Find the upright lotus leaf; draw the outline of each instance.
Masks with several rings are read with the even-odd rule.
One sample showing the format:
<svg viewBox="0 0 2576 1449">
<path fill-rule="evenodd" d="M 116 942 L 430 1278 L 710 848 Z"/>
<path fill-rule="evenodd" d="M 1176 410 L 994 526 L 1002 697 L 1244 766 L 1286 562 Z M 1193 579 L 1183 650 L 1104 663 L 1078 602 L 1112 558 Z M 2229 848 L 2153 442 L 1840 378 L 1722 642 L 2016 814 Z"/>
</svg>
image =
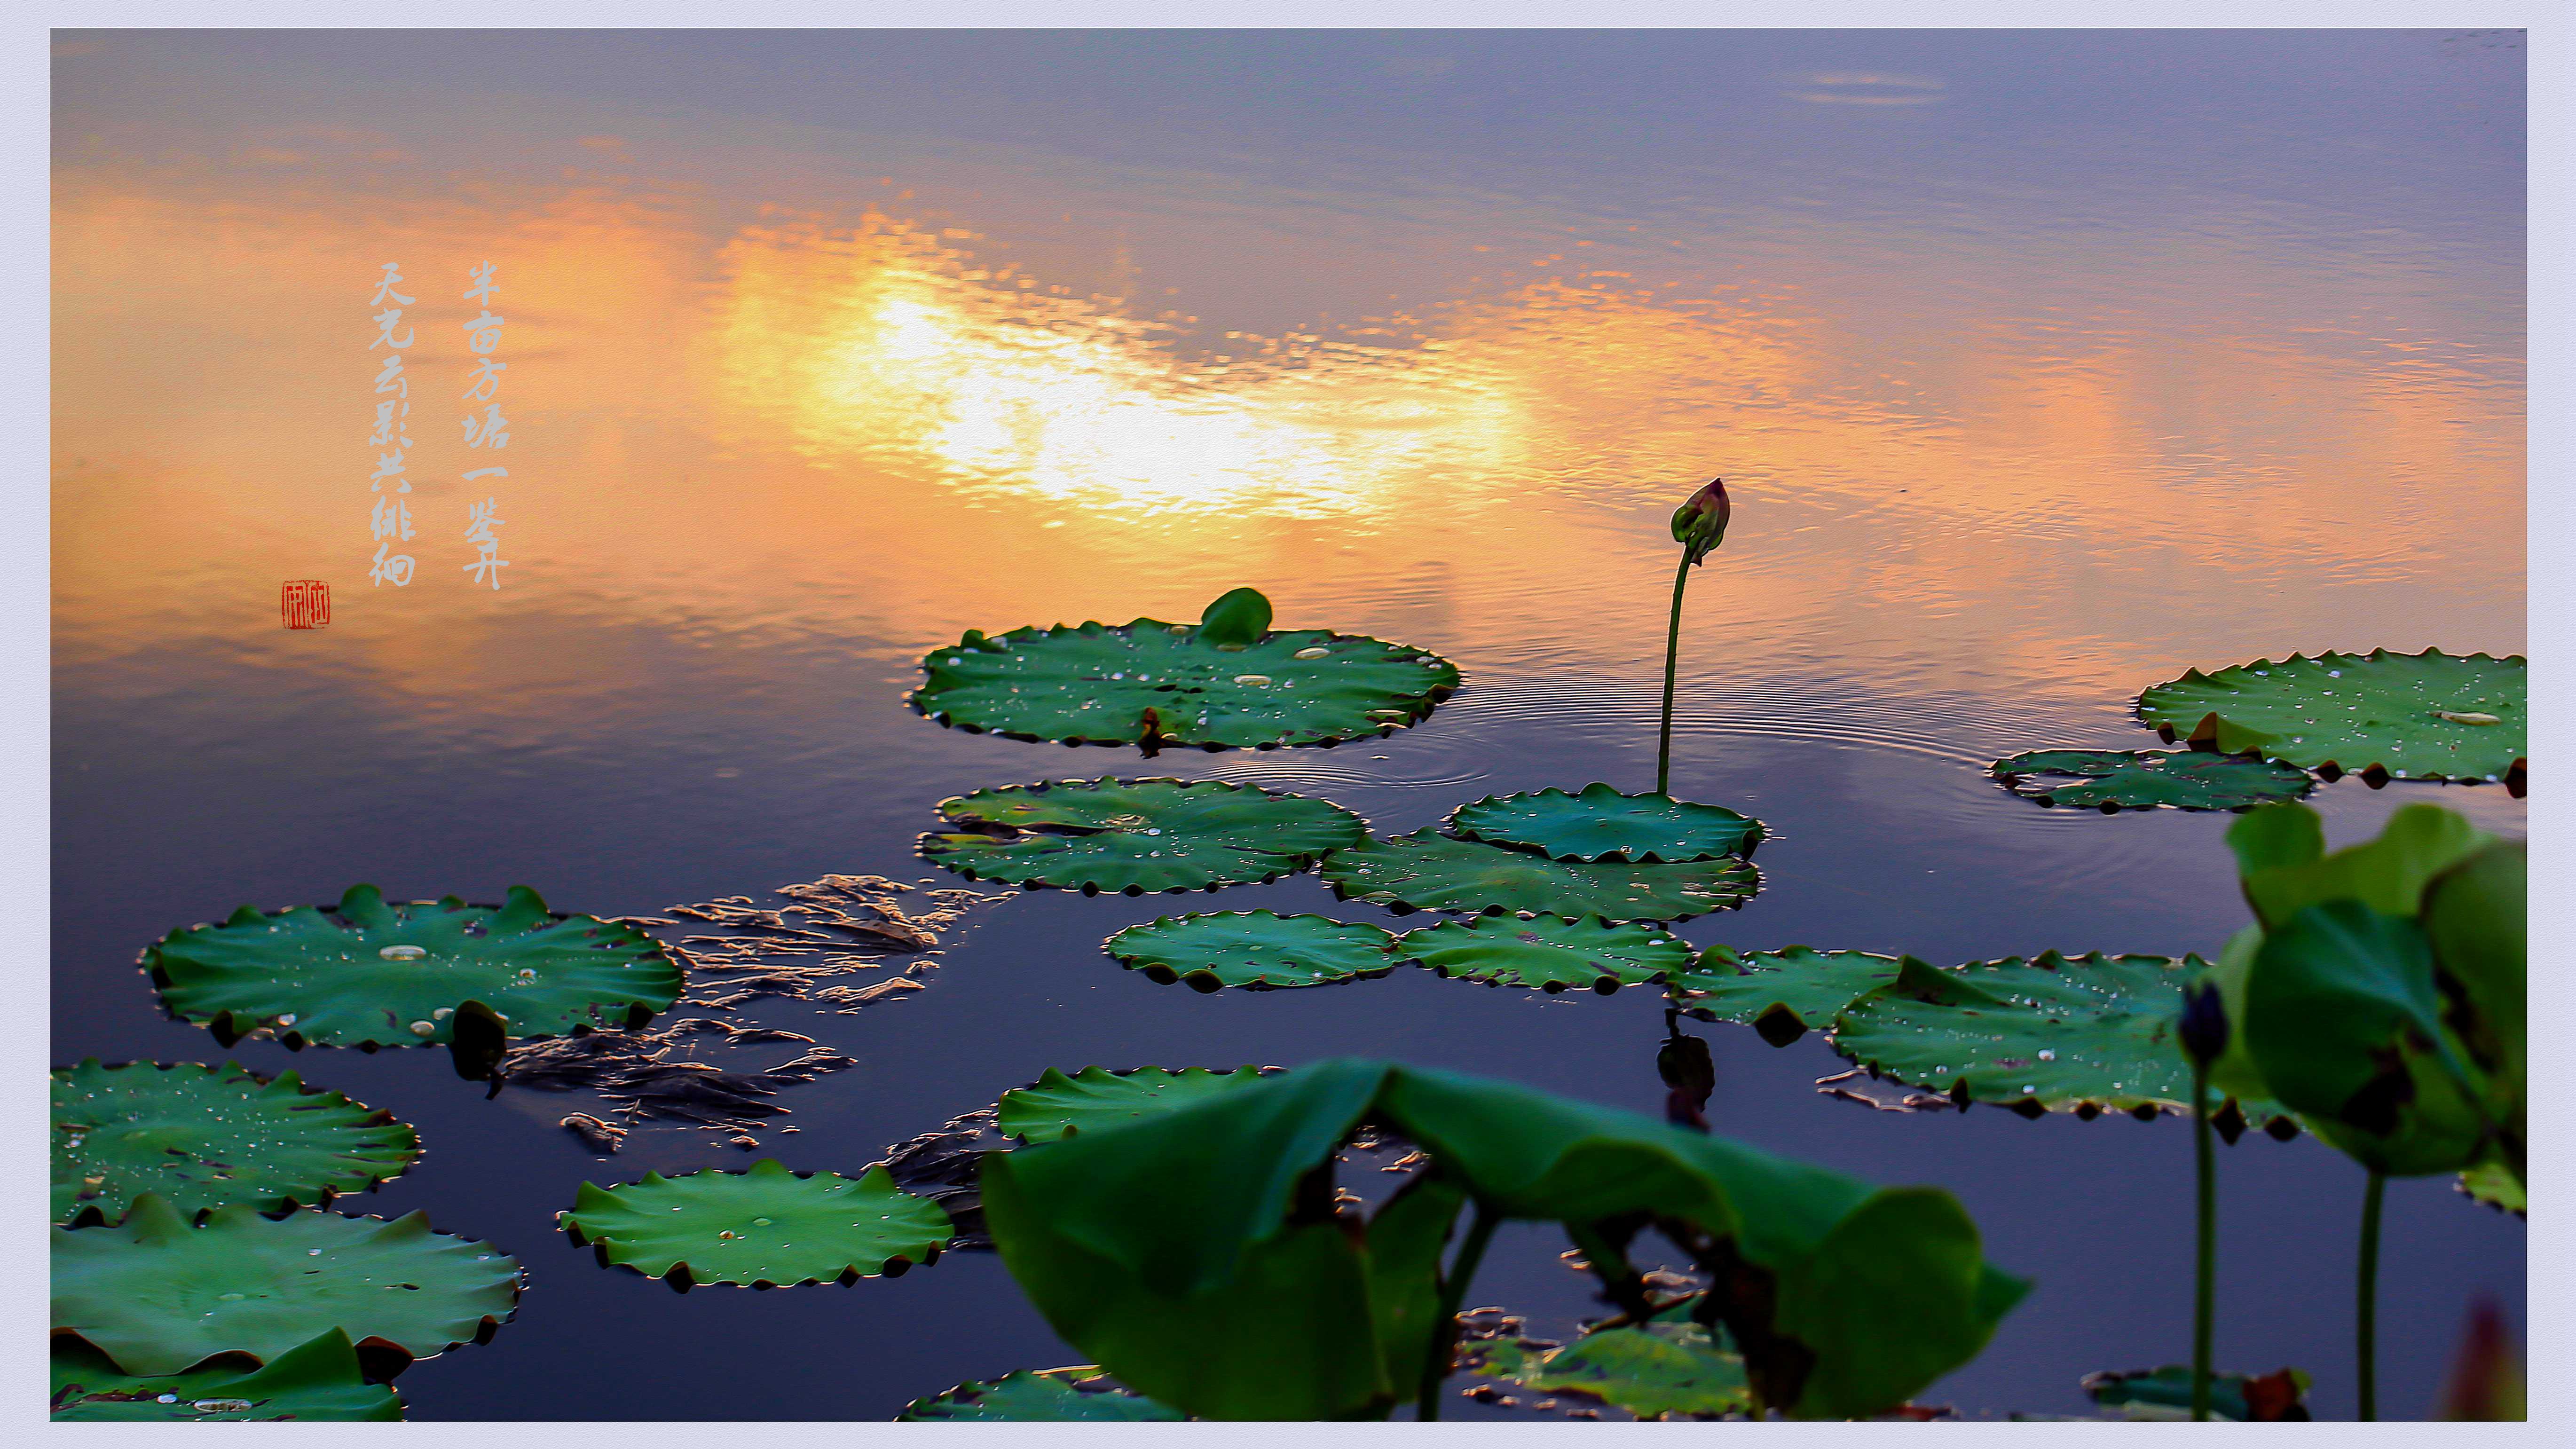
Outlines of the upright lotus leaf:
<svg viewBox="0 0 2576 1449">
<path fill-rule="evenodd" d="M 1332 984 L 1384 975 L 1398 963 L 1391 951 L 1395 935 L 1375 926 L 1345 923 L 1314 915 L 1281 916 L 1266 910 L 1168 916 L 1123 930 L 1107 939 L 1105 950 L 1123 966 L 1164 984 L 1182 982 L 1205 993 L 1223 988 L 1276 989 Z"/>
<path fill-rule="evenodd" d="M 1746 904 L 1759 889 L 1759 874 L 1749 862 L 1735 858 L 1652 864 L 1559 862 L 1536 853 L 1443 835 L 1427 828 L 1408 835 L 1366 840 L 1327 856 L 1321 876 L 1339 895 L 1404 910 L 1433 909 L 1463 913 L 1542 912 L 1570 916 L 1592 915 L 1613 921 L 1671 921 Z"/>
<path fill-rule="evenodd" d="M 1722 944 L 1710 947 L 1687 969 L 1666 982 L 1671 1005 L 1700 1019 L 1751 1025 L 1773 1046 L 1786 1046 L 1810 1030 L 1826 1030 L 1845 1006 L 1897 978 L 1899 958 L 1852 950 L 1822 951 L 1796 944 L 1774 951 L 1739 952 Z"/>
<path fill-rule="evenodd" d="M 1534 850 L 1560 861 L 1689 862 L 1724 856 L 1749 856 L 1764 834 L 1760 821 L 1726 808 L 1678 800 L 1660 793 L 1623 794 L 1606 783 L 1593 783 L 1574 795 L 1558 789 L 1489 798 L 1460 807 L 1445 823 L 1459 837 Z"/>
<path fill-rule="evenodd" d="M 2444 1003 L 2429 943 L 2417 921 L 2378 913 L 2357 900 L 2338 900 L 2303 908 L 2283 926 L 2267 933 L 2248 976 L 2243 1031 L 2264 1080 L 2277 1099 L 2306 1116 L 2322 1136 L 2375 1171 L 2400 1176 L 2465 1170 L 2493 1153 L 2501 1126 L 2489 1097 L 2494 1088 L 2444 1024 Z"/>
<path fill-rule="evenodd" d="M 348 1336 L 335 1327 L 250 1372 L 221 1362 L 195 1372 L 146 1378 L 125 1374 L 108 1357 L 77 1338 L 57 1335 L 52 1344 L 50 1415 L 54 1421 L 195 1422 L 259 1420 L 338 1421 L 396 1421 L 402 1419 L 402 1400 L 390 1386 L 368 1383 Z"/>
<path fill-rule="evenodd" d="M 2192 1369 L 2187 1365 L 2171 1364 L 2152 1370 L 2088 1373 L 2081 1385 L 2096 1404 L 2123 1410 L 2128 1417 L 2143 1419 L 2188 1419 L 2193 1401 Z M 2306 1421 L 2311 1417 L 2304 1400 L 2311 1383 L 2309 1374 L 2294 1368 L 2284 1368 L 2265 1375 L 2213 1374 L 2210 1410 L 2213 1417 L 2233 1421 Z"/>
<path fill-rule="evenodd" d="M 362 1351 L 378 1344 L 418 1360 L 488 1336 L 516 1310 L 519 1262 L 487 1244 L 434 1232 L 420 1211 L 392 1221 L 304 1210 L 271 1220 L 245 1204 L 218 1208 L 195 1226 L 152 1193 L 137 1197 L 125 1219 L 115 1226 L 50 1229 L 53 1332 L 77 1335 L 131 1374 L 177 1374 L 218 1353 L 240 1353 L 266 1363 L 332 1326 L 344 1331 Z"/>
<path fill-rule="evenodd" d="M 668 1178 L 650 1172 L 641 1181 L 605 1190 L 585 1181 L 579 1185 L 575 1209 L 560 1216 L 561 1226 L 576 1245 L 591 1244 L 602 1261 L 687 1284 L 795 1285 L 899 1273 L 933 1260 L 955 1231 L 947 1213 L 936 1204 L 900 1190 L 882 1165 L 855 1179 L 829 1173 L 794 1173 L 774 1159 L 762 1159 L 741 1173 L 710 1169 Z"/>
<path fill-rule="evenodd" d="M 1369 1265 L 1369 1291 L 1372 1325 L 1388 1382 L 1399 1387 L 1419 1384 L 1432 1349 L 1432 1334 L 1441 1317 L 1442 1257 L 1467 1193 L 1449 1174 L 1416 1172 L 1370 1220 L 1366 1230 Z"/>
<path fill-rule="evenodd" d="M 1946 1192 L 1878 1189 L 1718 1139 L 1488 1080 L 1366 1061 L 1323 1061 L 1115 1130 L 984 1159 L 986 1212 L 1007 1267 L 1056 1331 L 1142 1392 L 1207 1418 L 1314 1418 L 1376 1414 L 1412 1386 L 1392 1380 L 1376 1298 L 1387 1290 L 1371 1259 L 1411 1257 L 1392 1277 L 1417 1295 L 1437 1236 L 1426 1229 L 1355 1239 L 1335 1223 L 1315 1173 L 1363 1118 L 1375 1118 L 1428 1152 L 1435 1173 L 1489 1214 L 1584 1224 L 1638 1213 L 1672 1218 L 1714 1238 L 1733 1264 L 1725 1318 L 1771 1402 L 1803 1417 L 1842 1417 L 1885 1409 L 1972 1356 L 2026 1286 L 1984 1265 L 1974 1226 Z"/>
<path fill-rule="evenodd" d="M 1516 1339 L 1498 1339 L 1471 1346 L 1462 1354 L 1462 1367 L 1543 1393 L 1579 1396 L 1608 1403 L 1641 1419 L 1741 1414 L 1753 1408 L 1753 1396 L 1742 1359 L 1725 1348 L 1721 1336 L 1694 1322 L 1656 1322 L 1596 1330 L 1565 1346 L 1541 1350 Z"/>
<path fill-rule="evenodd" d="M 1329 1217 L 1289 1213 L 1300 1183 L 1346 1139 L 1370 1106 L 1386 1069 L 1375 1062 L 1327 1062 L 1231 1090 L 1127 1127 L 983 1157 L 979 1179 L 988 1224 L 1007 1269 L 1055 1331 L 1133 1388 L 1197 1418 L 1310 1419 L 1381 1412 L 1412 1385 L 1391 1382 L 1375 1335 L 1368 1252 Z"/>
<path fill-rule="evenodd" d="M 923 662 L 927 681 L 910 697 L 915 708 L 943 725 L 1027 740 L 1110 745 L 1241 747 L 1332 744 L 1419 723 L 1460 686 L 1460 674 L 1447 660 L 1411 647 L 1321 630 L 1268 631 L 1269 605 L 1256 591 L 1238 589 L 1218 600 L 1196 626 L 1140 618 L 1124 626 L 1024 627 L 990 638 L 971 630 L 957 646 L 935 650 Z"/>
<path fill-rule="evenodd" d="M 894 1421 L 899 1422 L 986 1422 L 1179 1421 L 1187 1417 L 1176 1410 L 1117 1385 L 1094 1366 L 1079 1366 L 1035 1371 L 1017 1370 L 998 1380 L 968 1382 L 939 1395 L 913 1401 Z"/>
<path fill-rule="evenodd" d="M 2527 670 L 2523 657 L 2451 656 L 2429 649 L 2418 655 L 2333 653 L 2237 666 L 2204 675 L 2196 670 L 2145 691 L 2138 702 L 2138 715 L 2169 742 L 2183 737 L 2230 755 L 2250 750 L 2302 768 L 2355 773 L 2377 768 L 2399 778 L 2493 781 L 2508 776 L 2527 756 Z"/>
<path fill-rule="evenodd" d="M 1035 1085 L 1006 1092 L 998 1103 L 996 1130 L 1031 1143 L 1048 1142 L 1085 1132 L 1097 1132 L 1242 1088 L 1260 1079 L 1260 1070 L 1247 1066 L 1221 1072 L 1197 1067 L 1174 1071 L 1158 1067 L 1141 1067 L 1122 1073 L 1092 1065 L 1070 1076 L 1050 1067 Z"/>
<path fill-rule="evenodd" d="M 136 1194 L 154 1192 L 183 1215 L 236 1202 L 271 1212 L 327 1203 L 335 1194 L 370 1189 L 404 1171 L 421 1153 L 413 1128 L 337 1093 L 308 1089 L 293 1071 L 267 1080 L 230 1061 L 217 1068 L 194 1063 L 105 1065 L 91 1058 L 52 1074 L 52 1218 L 58 1224 L 76 1215 L 121 1219 Z"/>
<path fill-rule="evenodd" d="M 1360 818 L 1327 801 L 1223 782 L 1102 779 L 1004 787 L 942 801 L 939 808 L 952 830 L 921 837 L 920 852 L 927 860 L 972 879 L 1142 894 L 1269 880 L 1311 866 L 1327 852 L 1366 838 Z"/>
<path fill-rule="evenodd" d="M 2520 841 L 2490 845 L 2433 878 L 2422 897 L 2420 917 L 2440 971 L 2457 985 L 2467 1009 L 2449 1017 L 2473 1060 L 2510 1087 L 2516 1121 L 2523 1115 L 2527 1070 L 2527 849 Z"/>
<path fill-rule="evenodd" d="M 1948 1092 L 1955 1100 L 2008 1104 L 2032 1116 L 2047 1111 L 2187 1112 L 2191 1102 L 2191 1072 L 2173 1034 L 2185 984 L 2207 966 L 2199 957 L 2088 954 L 2071 958 L 2052 951 L 2031 959 L 2009 958 L 1941 970 L 1910 961 L 1893 983 L 1847 1006 L 1833 1026 L 1834 1045 L 1845 1056 L 1905 1083 Z M 2281 1114 L 2278 1105 L 2239 1100 L 2240 1111 L 2256 1122 Z"/>
<path fill-rule="evenodd" d="M 2020 753 L 1994 762 L 1989 772 L 2012 792 L 2047 806 L 2139 810 L 2162 806 L 2194 810 L 2235 810 L 2305 796 L 2315 783 L 2304 770 L 2254 755 L 2222 755 L 2204 752 L 2039 750 Z"/>
<path fill-rule="evenodd" d="M 681 971 L 641 928 L 587 916 L 551 914 L 534 890 L 514 885 L 503 907 L 470 905 L 453 896 L 435 902 L 387 903 L 374 885 L 357 885 L 334 908 L 295 907 L 267 915 L 245 905 L 223 924 L 174 930 L 140 958 L 173 1015 L 211 1026 L 224 1041 L 251 1034 L 273 1035 L 292 1048 L 307 1043 L 369 1047 L 448 1043 L 454 1011 L 469 1002 L 480 1002 L 505 1020 L 512 1038 L 542 1038 L 584 1029 L 636 1027 L 673 1003 L 682 989 Z"/>
<path fill-rule="evenodd" d="M 1689 946 L 1662 930 L 1640 924 L 1614 924 L 1593 916 L 1579 919 L 1543 914 L 1525 917 L 1483 917 L 1447 921 L 1400 936 L 1393 950 L 1398 958 L 1465 981 L 1560 992 L 1571 986 L 1610 995 L 1623 986 L 1659 982 L 1690 965 Z"/>
<path fill-rule="evenodd" d="M 2428 804 L 2411 804 L 2392 812 L 2378 837 L 2339 851 L 2306 858 L 2310 827 L 2299 815 L 2314 816 L 2305 806 L 2281 806 L 2248 815 L 2229 831 L 2232 844 L 2242 831 L 2245 843 L 2238 848 L 2242 889 L 2259 922 L 2276 928 L 2306 906 L 2334 900 L 2355 900 L 2384 915 L 2414 917 L 2430 880 L 2496 841 L 2456 813 Z"/>
</svg>

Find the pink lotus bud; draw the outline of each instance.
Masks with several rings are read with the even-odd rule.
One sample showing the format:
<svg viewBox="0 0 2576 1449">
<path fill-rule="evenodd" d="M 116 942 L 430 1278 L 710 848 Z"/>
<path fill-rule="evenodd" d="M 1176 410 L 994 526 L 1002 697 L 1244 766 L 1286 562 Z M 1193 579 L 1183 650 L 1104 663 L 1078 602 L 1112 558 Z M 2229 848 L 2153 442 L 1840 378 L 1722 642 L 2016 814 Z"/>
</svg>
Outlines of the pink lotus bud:
<svg viewBox="0 0 2576 1449">
<path fill-rule="evenodd" d="M 1673 514 L 1671 528 L 1673 538 L 1685 546 L 1687 563 L 1697 565 L 1721 543 L 1731 514 L 1731 507 L 1722 479 L 1714 479 L 1694 494 Z"/>
</svg>

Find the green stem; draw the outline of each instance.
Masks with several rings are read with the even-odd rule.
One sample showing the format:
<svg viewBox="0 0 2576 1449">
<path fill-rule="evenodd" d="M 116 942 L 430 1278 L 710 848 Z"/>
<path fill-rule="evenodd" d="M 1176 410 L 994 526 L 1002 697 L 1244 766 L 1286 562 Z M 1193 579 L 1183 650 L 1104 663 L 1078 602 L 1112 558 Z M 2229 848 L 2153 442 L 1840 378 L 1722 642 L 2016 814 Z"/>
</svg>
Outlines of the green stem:
<svg viewBox="0 0 2576 1449">
<path fill-rule="evenodd" d="M 2370 1173 L 2364 1201 L 2358 1276 L 2357 1337 L 2360 1420 L 2376 1421 L 2375 1364 L 2375 1296 L 2378 1250 L 2385 1174 L 2375 1170 Z"/>
<path fill-rule="evenodd" d="M 1467 1287 L 1501 1218 L 1479 1202 L 1469 1231 L 1441 1285 L 1440 1307 L 1432 1325 L 1432 1341 L 1424 1362 L 1417 1400 L 1417 1421 L 1437 1420 L 1441 1386 L 1453 1366 L 1458 1327 L 1457 1318 Z"/>
<path fill-rule="evenodd" d="M 1691 564 L 1687 548 L 1674 584 L 1668 634 L 1656 791 L 1660 794 L 1668 794 L 1670 745 L 1676 680 L 1678 643 L 1684 592 Z"/>
<path fill-rule="evenodd" d="M 2194 1063 L 2194 1106 L 2197 1170 L 2197 1247 L 2191 1419 L 2198 1421 L 2209 1418 L 2211 1395 L 2215 1254 L 2216 1250 L 2214 1164 L 2207 1095 L 2207 1070 L 2205 1064 Z"/>
</svg>

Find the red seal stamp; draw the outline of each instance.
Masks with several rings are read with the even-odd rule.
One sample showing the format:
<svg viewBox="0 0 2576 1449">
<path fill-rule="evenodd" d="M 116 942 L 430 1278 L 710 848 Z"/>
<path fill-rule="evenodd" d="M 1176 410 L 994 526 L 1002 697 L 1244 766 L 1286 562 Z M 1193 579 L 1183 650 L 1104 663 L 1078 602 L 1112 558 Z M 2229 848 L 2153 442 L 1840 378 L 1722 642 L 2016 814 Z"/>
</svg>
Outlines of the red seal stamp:
<svg viewBox="0 0 2576 1449">
<path fill-rule="evenodd" d="M 327 580 L 288 580 L 281 585 L 280 607 L 283 626 L 289 629 L 314 629 L 327 626 L 330 619 L 330 596 Z"/>
</svg>

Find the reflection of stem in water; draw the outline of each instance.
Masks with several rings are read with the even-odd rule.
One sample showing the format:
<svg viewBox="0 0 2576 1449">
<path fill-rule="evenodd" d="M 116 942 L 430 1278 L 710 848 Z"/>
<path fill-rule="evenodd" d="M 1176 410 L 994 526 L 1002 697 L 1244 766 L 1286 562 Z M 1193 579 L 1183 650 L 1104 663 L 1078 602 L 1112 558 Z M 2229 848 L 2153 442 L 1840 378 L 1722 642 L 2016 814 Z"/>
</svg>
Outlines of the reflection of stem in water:
<svg viewBox="0 0 2576 1449">
<path fill-rule="evenodd" d="M 1477 1202 L 1472 1225 L 1441 1285 L 1439 1307 L 1432 1324 L 1433 1339 L 1425 1359 L 1417 1400 L 1417 1420 L 1437 1420 L 1441 1386 L 1453 1367 L 1459 1325 L 1456 1319 L 1468 1287 L 1501 1216 Z"/>
</svg>

